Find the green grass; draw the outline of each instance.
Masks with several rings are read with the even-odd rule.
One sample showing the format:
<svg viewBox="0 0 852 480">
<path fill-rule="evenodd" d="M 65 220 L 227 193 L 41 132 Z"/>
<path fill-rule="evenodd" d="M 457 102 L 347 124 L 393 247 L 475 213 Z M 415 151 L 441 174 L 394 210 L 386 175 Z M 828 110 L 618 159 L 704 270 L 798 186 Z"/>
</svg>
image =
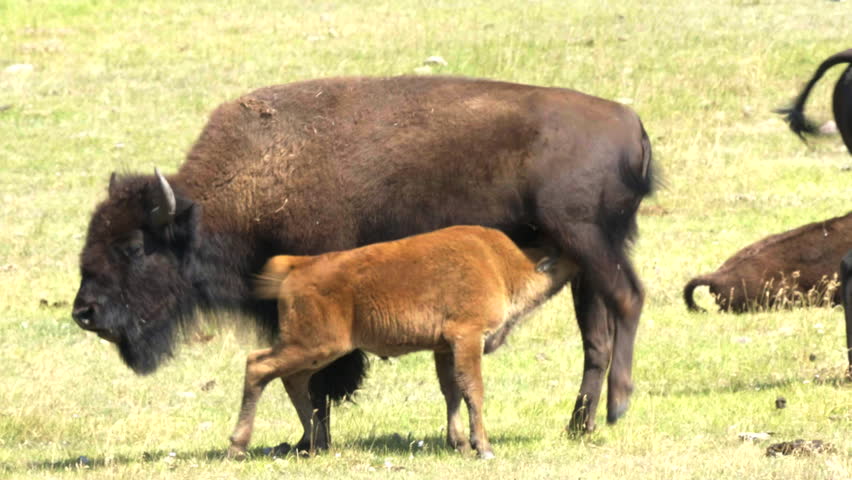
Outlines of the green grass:
<svg viewBox="0 0 852 480">
<path fill-rule="evenodd" d="M 852 160 L 837 137 L 803 145 L 770 110 L 788 102 L 825 57 L 848 47 L 849 2 L 773 0 L 605 1 L 327 2 L 129 2 L 0 0 L 0 107 L 0 163 L 0 475 L 15 478 L 89 477 L 106 478 L 452 477 L 527 478 L 850 478 L 852 471 L 852 385 L 841 380 L 845 363 L 842 316 L 840 308 L 740 315 L 687 313 L 681 299 L 682 286 L 694 275 L 715 269 L 735 251 L 767 235 L 849 211 Z M 486 463 L 463 457 L 443 447 L 443 404 L 429 354 L 417 354 L 386 362 L 375 360 L 357 402 L 334 410 L 334 449 L 314 459 L 256 457 L 242 464 L 222 459 L 238 408 L 245 354 L 257 345 L 239 329 L 221 328 L 211 342 L 186 344 L 177 358 L 150 377 L 136 377 L 122 365 L 112 346 L 76 328 L 68 314 L 78 282 L 77 259 L 91 208 L 104 196 L 110 171 L 175 170 L 214 106 L 258 86 L 323 76 L 410 74 L 429 55 L 442 55 L 449 64 L 435 72 L 568 87 L 632 103 L 649 130 L 666 187 L 648 202 L 634 256 L 649 295 L 637 342 L 633 406 L 619 425 L 607 426 L 600 411 L 598 432 L 575 441 L 563 434 L 581 378 L 582 350 L 568 292 L 552 300 L 510 338 L 510 345 L 485 360 L 486 424 L 499 459 Z M 252 451 L 298 438 L 298 420 L 281 387 L 273 383 L 261 401 Z M 740 443 L 738 432 L 773 431 L 775 441 L 818 438 L 835 444 L 837 453 L 804 458 L 765 458 L 766 443 Z M 830 119 L 830 93 L 838 68 L 815 89 L 807 110 L 817 119 Z M 30 74 L 5 74 L 2 69 L 18 62 L 35 66 Z M 698 302 L 710 307 L 710 295 L 699 290 Z M 787 409 L 775 409 L 776 396 L 787 398 Z"/>
</svg>

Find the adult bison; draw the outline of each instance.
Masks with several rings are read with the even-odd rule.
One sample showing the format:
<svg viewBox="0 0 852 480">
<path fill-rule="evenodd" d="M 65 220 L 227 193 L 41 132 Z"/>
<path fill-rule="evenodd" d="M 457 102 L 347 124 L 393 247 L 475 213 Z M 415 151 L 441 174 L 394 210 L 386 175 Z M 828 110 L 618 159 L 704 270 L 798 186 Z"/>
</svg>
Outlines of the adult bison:
<svg viewBox="0 0 852 480">
<path fill-rule="evenodd" d="M 805 103 L 812 88 L 828 69 L 838 64 L 845 63 L 849 64 L 838 79 L 833 92 L 833 111 L 835 122 L 848 151 L 852 154 L 852 48 L 831 56 L 822 63 L 795 100 L 792 107 L 780 110 L 792 130 L 803 139 L 805 133 L 812 134 L 817 131 L 816 125 L 805 117 L 803 112 Z M 849 367 L 848 376 L 852 379 L 852 314 L 849 310 L 852 303 L 852 272 L 849 261 L 852 256 L 851 249 L 841 264 L 841 289 L 845 311 Z M 852 246 L 852 238 L 849 245 Z"/>
<path fill-rule="evenodd" d="M 571 285 L 585 353 L 583 378 L 569 428 L 576 431 L 592 430 L 604 374 L 609 366 L 607 420 L 614 423 L 626 410 L 632 388 L 631 373 L 634 341 L 645 294 L 625 251 L 636 230 L 636 210 L 653 185 L 650 142 L 636 113 L 622 105 L 569 90 L 463 78 L 401 77 L 324 79 L 263 88 L 217 107 L 176 175 L 111 177 L 108 196 L 93 213 L 81 259 L 81 284 L 73 308 L 73 318 L 83 328 L 115 343 L 125 363 L 137 373 L 149 373 L 173 353 L 176 334 L 197 309 L 247 311 L 274 337 L 278 323 L 274 302 L 251 298 L 252 280 L 269 257 L 278 254 L 310 255 L 389 240 L 457 224 L 493 226 L 513 235 L 532 227 L 550 238 L 583 270 Z M 355 351 L 313 376 L 310 387 L 317 432 L 305 432 L 297 448 L 328 446 L 328 401 L 355 391 L 366 368 L 363 354 Z"/>
</svg>

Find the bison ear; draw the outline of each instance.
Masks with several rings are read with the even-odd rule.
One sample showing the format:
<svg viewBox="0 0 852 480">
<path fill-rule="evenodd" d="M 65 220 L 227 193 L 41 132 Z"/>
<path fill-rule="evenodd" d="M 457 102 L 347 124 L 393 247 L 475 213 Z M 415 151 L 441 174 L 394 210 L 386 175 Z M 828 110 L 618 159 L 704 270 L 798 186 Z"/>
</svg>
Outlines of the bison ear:
<svg viewBox="0 0 852 480">
<path fill-rule="evenodd" d="M 108 194 L 111 198 L 116 192 L 117 186 L 117 176 L 116 172 L 112 172 L 109 179 L 108 188 Z"/>
<path fill-rule="evenodd" d="M 176 212 L 176 201 L 174 193 L 168 182 L 155 166 L 155 175 L 157 179 L 157 183 L 153 191 L 152 200 L 153 207 L 151 211 L 151 220 L 154 226 L 158 227 L 173 223 Z"/>
</svg>

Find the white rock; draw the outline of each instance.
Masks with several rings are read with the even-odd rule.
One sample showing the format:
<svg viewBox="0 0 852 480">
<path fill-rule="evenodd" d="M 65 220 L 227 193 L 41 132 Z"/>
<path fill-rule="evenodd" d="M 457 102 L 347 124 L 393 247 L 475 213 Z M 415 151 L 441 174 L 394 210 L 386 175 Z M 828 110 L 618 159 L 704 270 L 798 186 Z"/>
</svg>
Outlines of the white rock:
<svg viewBox="0 0 852 480">
<path fill-rule="evenodd" d="M 439 56 L 431 56 L 427 58 L 426 58 L 423 63 L 425 65 L 436 65 L 447 66 L 448 64 L 446 60 L 443 57 Z"/>
<path fill-rule="evenodd" d="M 34 66 L 31 64 L 15 64 L 7 66 L 4 70 L 4 73 L 11 74 L 29 74 L 34 70 Z"/>
</svg>

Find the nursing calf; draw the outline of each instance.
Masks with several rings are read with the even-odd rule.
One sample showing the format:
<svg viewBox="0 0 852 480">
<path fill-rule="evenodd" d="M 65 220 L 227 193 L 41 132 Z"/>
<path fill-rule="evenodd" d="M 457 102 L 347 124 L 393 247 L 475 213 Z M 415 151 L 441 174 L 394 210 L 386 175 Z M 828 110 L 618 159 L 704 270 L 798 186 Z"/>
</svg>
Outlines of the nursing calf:
<svg viewBox="0 0 852 480">
<path fill-rule="evenodd" d="M 482 458 L 494 457 L 482 420 L 483 389 L 481 373 L 481 356 L 499 347 L 522 316 L 555 293 L 577 274 L 578 266 L 551 246 L 541 245 L 520 249 L 506 235 L 497 230 L 474 226 L 456 226 L 391 242 L 373 244 L 356 249 L 315 256 L 276 256 L 269 260 L 257 285 L 257 296 L 278 299 L 280 335 L 272 347 L 252 352 L 247 359 L 244 396 L 236 428 L 232 436 L 229 456 L 241 458 L 251 437 L 257 402 L 266 384 L 281 377 L 306 432 L 311 429 L 312 407 L 308 384 L 312 374 L 358 348 L 382 356 L 396 356 L 419 350 L 433 350 L 440 387 L 447 404 L 447 443 L 461 451 L 473 446 Z M 464 437 L 459 410 L 462 398 L 469 407 L 470 441 Z"/>
<path fill-rule="evenodd" d="M 777 306 L 781 300 L 790 300 L 814 291 L 825 289 L 830 301 L 835 304 L 840 303 L 840 290 L 829 291 L 838 274 L 838 261 L 848 249 L 852 240 L 852 211 L 846 215 L 808 224 L 789 231 L 767 237 L 742 249 L 729 259 L 715 272 L 693 278 L 684 288 L 684 298 L 689 310 L 703 310 L 693 300 L 693 291 L 698 286 L 707 285 L 721 309 L 741 313 L 757 305 L 765 307 Z"/>
</svg>

